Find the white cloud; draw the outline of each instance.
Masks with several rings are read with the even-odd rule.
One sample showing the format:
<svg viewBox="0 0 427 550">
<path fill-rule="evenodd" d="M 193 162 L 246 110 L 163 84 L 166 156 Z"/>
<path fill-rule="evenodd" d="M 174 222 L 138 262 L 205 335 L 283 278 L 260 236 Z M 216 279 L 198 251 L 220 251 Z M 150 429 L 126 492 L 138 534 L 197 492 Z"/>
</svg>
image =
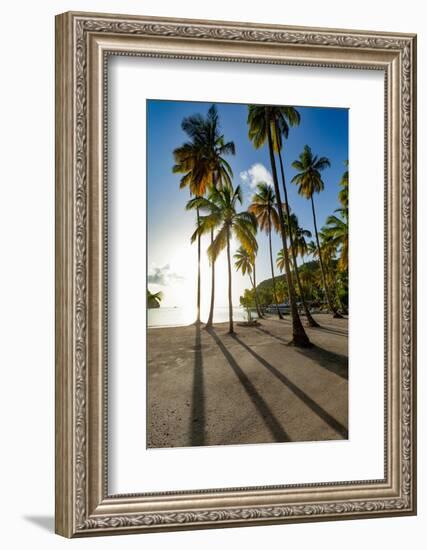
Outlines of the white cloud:
<svg viewBox="0 0 427 550">
<path fill-rule="evenodd" d="M 255 163 L 248 170 L 240 172 L 240 177 L 243 183 L 247 184 L 253 191 L 256 188 L 257 184 L 262 182 L 266 183 L 271 186 L 273 186 L 273 180 L 272 176 L 270 172 L 263 164 L 259 163 Z"/>
<path fill-rule="evenodd" d="M 153 267 L 147 277 L 148 283 L 156 284 L 162 286 L 167 286 L 171 281 L 175 280 L 182 280 L 185 278 L 180 275 L 174 272 L 170 272 L 170 265 L 166 264 L 165 266 L 161 267 Z"/>
</svg>

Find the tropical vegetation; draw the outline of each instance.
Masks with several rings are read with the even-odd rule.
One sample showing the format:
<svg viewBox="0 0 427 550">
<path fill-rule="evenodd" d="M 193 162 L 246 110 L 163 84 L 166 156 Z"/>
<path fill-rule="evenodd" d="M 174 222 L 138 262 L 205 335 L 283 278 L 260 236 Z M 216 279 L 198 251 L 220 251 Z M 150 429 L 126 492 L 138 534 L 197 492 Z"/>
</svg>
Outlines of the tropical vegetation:
<svg viewBox="0 0 427 550">
<path fill-rule="evenodd" d="M 150 309 L 159 308 L 163 296 L 161 291 L 160 291 L 156 293 L 152 293 L 148 288 L 147 290 L 147 308 Z"/>
<path fill-rule="evenodd" d="M 180 188 L 189 190 L 190 196 L 185 209 L 195 212 L 196 225 L 190 241 L 197 243 L 197 316 L 196 323 L 200 323 L 201 271 L 201 239 L 209 235 L 210 243 L 207 250 L 211 273 L 211 297 L 207 327 L 212 326 L 215 300 L 215 263 L 222 252 L 226 254 L 228 283 L 227 290 L 229 333 L 234 333 L 232 290 L 233 267 L 249 280 L 250 285 L 240 298 L 240 304 L 255 311 L 260 319 L 274 310 L 281 321 L 288 310 L 292 324 L 292 344 L 301 347 L 309 347 L 311 343 L 302 322 L 303 317 L 308 327 L 319 327 L 312 315 L 313 311 L 328 311 L 337 319 L 348 311 L 348 264 L 349 250 L 348 227 L 348 200 L 349 178 L 347 161 L 339 186 L 338 202 L 340 207 L 331 212 L 323 225 L 319 227 L 314 197 L 324 191 L 325 183 L 322 174 L 332 165 L 328 157 L 314 154 L 309 145 L 305 145 L 297 159 L 289 162 L 294 172 L 290 182 L 297 186 L 299 195 L 310 202 L 314 233 L 300 225 L 295 204 L 290 204 L 284 164 L 285 144 L 293 128 L 301 123 L 301 115 L 296 108 L 288 106 L 248 105 L 247 123 L 249 141 L 255 149 L 267 148 L 273 182 L 258 181 L 247 210 L 243 209 L 242 188 L 234 185 L 232 169 L 226 157 L 237 154 L 233 141 L 228 141 L 222 132 L 216 106 L 212 105 L 205 116 L 195 114 L 183 119 L 182 128 L 188 139 L 174 150 L 173 172 L 181 174 Z M 259 248 L 259 232 L 267 235 L 271 278 L 256 284 L 256 259 Z M 281 248 L 273 253 L 273 234 L 280 236 Z M 231 244 L 233 239 L 239 246 L 232 259 Z"/>
</svg>

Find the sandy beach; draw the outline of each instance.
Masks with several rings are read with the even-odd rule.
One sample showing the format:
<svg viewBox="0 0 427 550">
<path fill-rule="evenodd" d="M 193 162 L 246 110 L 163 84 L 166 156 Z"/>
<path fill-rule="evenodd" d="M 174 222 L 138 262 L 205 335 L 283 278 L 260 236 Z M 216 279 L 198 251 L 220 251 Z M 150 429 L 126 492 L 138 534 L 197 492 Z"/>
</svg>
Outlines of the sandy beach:
<svg viewBox="0 0 427 550">
<path fill-rule="evenodd" d="M 218 324 L 210 331 L 196 326 L 148 329 L 148 403 L 147 444 L 149 448 L 254 443 L 348 439 L 348 319 L 334 319 L 329 314 L 315 316 L 322 328 L 309 328 L 307 332 L 314 346 L 309 349 L 300 349 L 287 345 L 291 338 L 290 320 L 267 319 L 261 321 L 258 327 L 237 327 L 235 336 L 227 335 L 228 323 Z"/>
</svg>

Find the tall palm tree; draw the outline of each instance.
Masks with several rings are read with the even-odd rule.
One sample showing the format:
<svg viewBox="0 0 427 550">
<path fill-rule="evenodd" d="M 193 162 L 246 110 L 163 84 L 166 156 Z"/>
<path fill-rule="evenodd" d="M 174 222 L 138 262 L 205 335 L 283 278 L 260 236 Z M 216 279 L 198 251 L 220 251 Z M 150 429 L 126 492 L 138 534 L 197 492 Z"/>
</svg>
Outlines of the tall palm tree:
<svg viewBox="0 0 427 550">
<path fill-rule="evenodd" d="M 301 322 L 298 312 L 295 293 L 291 275 L 286 238 L 286 231 L 278 180 L 274 153 L 275 149 L 275 139 L 277 140 L 278 133 L 276 129 L 277 109 L 287 109 L 282 107 L 276 107 L 265 105 L 248 105 L 248 114 L 249 138 L 257 149 L 267 143 L 268 147 L 278 214 L 280 230 L 285 257 L 285 269 L 288 286 L 289 298 L 292 320 L 293 344 L 300 347 L 305 347 L 312 346 Z"/>
<path fill-rule="evenodd" d="M 254 294 L 256 310 L 259 318 L 263 318 L 260 308 L 257 294 L 255 274 L 255 254 L 249 252 L 242 246 L 240 246 L 234 255 L 236 269 L 241 271 L 243 275 L 248 274 L 252 287 Z"/>
<path fill-rule="evenodd" d="M 237 205 L 242 203 L 242 193 L 239 185 L 234 191 L 232 187 L 224 187 L 220 189 L 213 188 L 208 197 L 196 197 L 187 203 L 187 209 L 199 209 L 207 214 L 200 218 L 200 224 L 196 229 L 193 240 L 211 228 L 217 228 L 216 236 L 208 248 L 208 256 L 211 261 L 215 261 L 222 250 L 226 249 L 227 254 L 228 274 L 229 333 L 234 334 L 234 328 L 232 304 L 232 282 L 231 259 L 230 243 L 232 236 L 250 253 L 256 253 L 258 247 L 255 235 L 257 227 L 255 216 L 247 211 L 237 212 Z"/>
<path fill-rule="evenodd" d="M 259 228 L 267 233 L 269 242 L 269 250 L 274 298 L 278 315 L 280 319 L 283 319 L 278 303 L 276 288 L 276 282 L 274 272 L 272 249 L 272 242 L 271 235 L 273 229 L 278 231 L 280 227 L 279 216 L 275 204 L 275 198 L 273 190 L 268 184 L 262 182 L 257 184 L 257 193 L 252 198 L 248 210 L 255 215 Z"/>
<path fill-rule="evenodd" d="M 329 158 L 313 155 L 311 148 L 306 144 L 303 151 L 299 156 L 299 160 L 295 160 L 291 166 L 299 172 L 292 178 L 292 182 L 298 186 L 298 193 L 302 196 L 311 201 L 312 213 L 318 252 L 318 256 L 325 292 L 325 296 L 330 310 L 336 318 L 341 317 L 334 305 L 332 301 L 326 279 L 319 238 L 314 201 L 314 193 L 320 193 L 324 188 L 324 183 L 321 177 L 321 171 L 330 166 Z"/>
<path fill-rule="evenodd" d="M 293 107 L 285 106 L 270 107 L 270 114 L 272 122 L 273 147 L 278 156 L 284 197 L 284 210 L 287 226 L 287 234 L 289 238 L 290 246 L 289 248 L 292 259 L 293 268 L 295 273 L 295 278 L 298 290 L 304 310 L 308 325 L 312 327 L 318 327 L 320 326 L 313 318 L 305 300 L 303 291 L 299 276 L 294 245 L 294 235 L 292 229 L 292 222 L 285 176 L 282 155 L 282 151 L 284 140 L 288 138 L 290 126 L 297 126 L 300 122 L 300 113 Z"/>
<path fill-rule="evenodd" d="M 235 153 L 235 147 L 233 142 L 226 142 L 220 130 L 218 113 L 216 106 L 212 105 L 209 109 L 206 118 L 199 114 L 195 114 L 183 119 L 182 128 L 191 140 L 174 151 L 175 165 L 172 172 L 185 174 L 180 183 L 180 188 L 190 186 L 190 195 L 202 196 L 213 187 L 232 186 L 233 171 L 223 156 Z M 211 265 L 211 296 L 210 309 L 207 326 L 212 326 L 215 295 L 215 266 L 212 260 Z M 198 241 L 198 273 L 197 296 L 197 322 L 200 323 L 200 254 L 201 244 L 199 235 Z M 199 225 L 199 213 L 196 208 L 197 225 Z M 211 235 L 211 243 L 213 240 L 213 229 Z"/>
<path fill-rule="evenodd" d="M 219 117 L 216 106 L 212 105 L 209 109 L 205 119 L 200 115 L 194 115 L 184 120 L 184 127 L 193 132 L 202 146 L 202 150 L 201 175 L 206 177 L 209 182 L 209 188 L 232 187 L 232 181 L 233 173 L 231 167 L 224 157 L 226 155 L 235 155 L 235 146 L 233 141 L 226 142 L 224 136 L 221 132 L 219 121 Z M 206 326 L 212 326 L 213 322 L 213 318 L 215 297 L 215 262 L 211 260 L 211 296 L 209 314 Z M 213 228 L 210 232 L 211 244 L 213 241 L 214 235 Z"/>
<path fill-rule="evenodd" d="M 172 169 L 173 173 L 184 173 L 180 181 L 180 190 L 188 186 L 190 191 L 190 196 L 202 196 L 207 190 L 208 183 L 205 178 L 200 178 L 199 173 L 201 154 L 200 143 L 191 141 L 184 143 L 181 147 L 177 148 L 173 152 L 175 163 Z M 197 309 L 196 324 L 200 324 L 201 283 L 200 265 L 201 259 L 201 235 L 197 240 L 197 295 L 196 304 Z M 196 224 L 199 225 L 199 210 L 196 208 Z"/>
</svg>

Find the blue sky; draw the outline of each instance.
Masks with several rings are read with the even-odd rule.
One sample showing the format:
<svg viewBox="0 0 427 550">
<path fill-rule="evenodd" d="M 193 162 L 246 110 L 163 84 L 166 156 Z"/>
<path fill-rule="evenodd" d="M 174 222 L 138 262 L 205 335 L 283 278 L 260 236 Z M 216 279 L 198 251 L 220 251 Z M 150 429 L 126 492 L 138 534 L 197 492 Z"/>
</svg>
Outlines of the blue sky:
<svg viewBox="0 0 427 550">
<path fill-rule="evenodd" d="M 194 213 L 185 211 L 185 205 L 189 198 L 188 190 L 179 190 L 180 174 L 172 174 L 173 150 L 188 139 L 181 127 L 182 118 L 195 113 L 206 114 L 212 103 L 151 100 L 147 101 L 147 130 L 148 284 L 149 289 L 164 291 L 164 306 L 183 305 L 183 296 L 195 288 L 196 246 L 189 245 L 190 236 L 194 229 Z M 339 205 L 338 200 L 339 182 L 345 169 L 344 163 L 348 158 L 348 109 L 295 106 L 301 114 L 300 126 L 291 128 L 282 152 L 291 208 L 297 215 L 301 226 L 313 232 L 313 226 L 310 202 L 298 195 L 296 186 L 290 183 L 295 171 L 290 165 L 299 156 L 305 144 L 309 144 L 314 153 L 331 159 L 331 167 L 322 172 L 326 190 L 314 197 L 319 228 L 325 223 L 326 219 Z M 242 185 L 244 198 L 242 209 L 246 209 L 253 193 L 253 188 L 257 181 L 272 178 L 267 145 L 257 151 L 247 137 L 247 105 L 216 103 L 222 132 L 227 141 L 234 141 L 237 155 L 227 157 L 234 174 L 234 185 Z M 271 277 L 266 236 L 259 234 L 259 253 L 257 259 L 257 271 L 258 281 Z M 248 279 L 233 273 L 233 303 L 238 305 L 243 289 L 250 287 Z M 204 262 L 202 276 L 206 288 L 202 300 L 202 312 L 207 306 L 209 291 L 209 266 Z M 281 246 L 279 235 L 273 235 L 274 258 Z M 218 263 L 219 278 L 225 273 L 225 258 L 219 258 Z M 226 305 L 226 297 L 218 293 L 217 306 Z"/>
</svg>

